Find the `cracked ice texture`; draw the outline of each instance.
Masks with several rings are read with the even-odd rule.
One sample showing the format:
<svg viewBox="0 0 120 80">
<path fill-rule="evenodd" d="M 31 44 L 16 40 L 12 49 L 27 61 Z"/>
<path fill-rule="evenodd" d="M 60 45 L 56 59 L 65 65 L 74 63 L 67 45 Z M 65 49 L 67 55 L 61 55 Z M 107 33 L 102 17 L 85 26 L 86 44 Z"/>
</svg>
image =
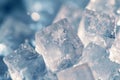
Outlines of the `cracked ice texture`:
<svg viewBox="0 0 120 80">
<path fill-rule="evenodd" d="M 70 67 L 76 63 L 77 63 L 79 59 L 82 54 L 83 47 L 84 47 L 80 39 L 79 38 L 74 32 L 71 27 L 71 26 L 67 20 L 68 19 L 63 19 L 59 21 L 45 28 L 44 28 L 40 31 L 36 33 L 36 50 L 41 54 L 42 54 L 45 60 L 47 66 L 54 72 L 59 71 L 66 68 Z"/>
<path fill-rule="evenodd" d="M 58 73 L 57 72 L 58 80 L 94 80 L 91 70 L 88 65 L 89 64 L 83 64 L 81 65 L 67 69 L 62 71 Z"/>
<path fill-rule="evenodd" d="M 110 57 L 109 55 L 110 60 L 119 64 L 120 64 L 120 31 L 117 35 L 115 40 L 112 46 L 109 51 L 110 51 Z"/>
<path fill-rule="evenodd" d="M 108 51 L 105 50 L 107 49 L 101 48 L 103 47 L 97 45 L 93 43 L 91 43 L 85 48 L 84 48 L 83 52 L 83 56 L 82 56 L 79 64 L 88 63 L 88 64 L 90 67 L 92 71 L 93 75 L 95 79 L 96 80 L 100 80 L 98 79 L 103 80 L 116 80 L 116 78 L 120 77 L 119 71 L 120 67 L 120 65 L 119 65 L 115 63 L 110 61 L 108 57 L 109 57 L 109 55 Z M 119 80 L 120 80 L 120 78 L 118 79 Z"/>
<path fill-rule="evenodd" d="M 93 41 L 94 42 L 97 44 L 98 44 L 104 47 L 109 47 L 111 46 L 115 36 L 115 28 L 116 30 L 115 23 L 115 19 L 114 15 L 110 14 L 106 14 L 101 12 L 98 12 L 86 9 L 84 13 L 83 12 L 83 17 L 80 23 L 79 27 L 78 34 L 84 45 L 87 46 L 87 44 L 88 44 Z"/>
<path fill-rule="evenodd" d="M 27 43 L 23 44 L 15 51 L 16 52 L 10 54 L 4 58 L 4 61 L 8 67 L 9 72 L 12 79 L 13 80 L 42 80 L 43 77 L 46 72 L 46 69 L 44 61 L 42 56 L 36 53 L 32 47 Z"/>
</svg>

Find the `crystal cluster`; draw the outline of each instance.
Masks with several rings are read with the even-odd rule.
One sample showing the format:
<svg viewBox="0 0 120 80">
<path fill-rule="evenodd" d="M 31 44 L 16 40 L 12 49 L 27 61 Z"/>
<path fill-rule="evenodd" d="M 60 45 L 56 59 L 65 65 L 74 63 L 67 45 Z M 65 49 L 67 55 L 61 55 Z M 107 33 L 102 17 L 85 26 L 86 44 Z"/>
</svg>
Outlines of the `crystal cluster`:
<svg viewBox="0 0 120 80">
<path fill-rule="evenodd" d="M 109 0 L 111 1 L 105 0 L 9 0 L 0 0 L 0 58 L 0 80 L 120 80 L 120 22 L 120 0 Z"/>
<path fill-rule="evenodd" d="M 105 50 L 107 49 L 105 49 L 100 46 L 93 43 L 91 43 L 85 48 L 84 49 L 82 58 L 79 63 L 79 64 L 88 63 L 88 64 L 90 67 L 93 73 L 95 80 L 100 80 L 98 79 L 103 80 L 113 80 L 117 77 L 114 75 L 116 75 L 120 76 L 119 71 L 120 65 L 110 61 L 109 59 L 109 55 L 108 51 Z"/>
</svg>

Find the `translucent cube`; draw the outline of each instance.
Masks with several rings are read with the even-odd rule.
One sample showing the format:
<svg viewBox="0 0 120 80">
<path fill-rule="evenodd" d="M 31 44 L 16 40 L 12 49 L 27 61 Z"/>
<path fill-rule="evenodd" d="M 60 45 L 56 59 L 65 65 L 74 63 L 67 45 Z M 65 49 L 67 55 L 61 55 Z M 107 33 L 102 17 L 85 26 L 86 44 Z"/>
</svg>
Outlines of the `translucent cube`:
<svg viewBox="0 0 120 80">
<path fill-rule="evenodd" d="M 83 64 L 81 65 L 67 69 L 62 71 L 58 73 L 57 72 L 58 80 L 94 80 L 91 70 L 87 64 Z"/>
<path fill-rule="evenodd" d="M 95 79 L 96 80 L 114 80 L 115 78 L 120 76 L 119 72 L 120 66 L 120 65 L 119 65 L 115 63 L 110 61 L 109 59 L 109 55 L 108 51 L 104 48 L 101 48 L 103 47 L 97 45 L 93 43 L 90 43 L 85 49 L 84 47 L 83 55 L 81 59 L 79 64 L 88 63 L 88 64 L 90 67 L 93 73 L 93 75 Z"/>
<path fill-rule="evenodd" d="M 82 54 L 83 46 L 82 42 L 81 41 L 77 35 L 78 34 L 75 34 L 71 27 L 71 26 L 67 20 L 65 19 L 59 21 L 58 22 L 51 25 L 47 27 L 42 29 L 42 30 L 36 33 L 36 50 L 41 54 L 42 54 L 45 60 L 46 64 L 53 72 L 60 71 L 62 69 L 68 68 L 69 67 L 78 62 L 79 59 Z"/>
<path fill-rule="evenodd" d="M 12 79 L 13 80 L 43 80 L 44 76 L 46 73 L 47 72 L 45 64 L 42 56 L 36 53 L 32 47 L 27 43 L 24 43 L 26 44 L 22 44 L 14 53 L 12 53 L 4 58 L 4 61 L 8 67 L 9 72 Z"/>
<path fill-rule="evenodd" d="M 108 47 L 109 44 L 106 43 L 109 43 L 110 40 L 112 44 L 112 39 L 114 39 L 116 31 L 115 33 L 116 26 L 115 28 L 115 19 L 114 15 L 110 14 L 106 14 L 101 12 L 99 12 L 88 10 L 86 9 L 84 13 L 83 12 L 83 16 L 79 26 L 78 34 L 84 45 L 87 46 L 87 44 L 88 44 L 93 41 L 96 43 L 101 44 L 102 41 L 102 44 L 104 47 Z"/>
</svg>

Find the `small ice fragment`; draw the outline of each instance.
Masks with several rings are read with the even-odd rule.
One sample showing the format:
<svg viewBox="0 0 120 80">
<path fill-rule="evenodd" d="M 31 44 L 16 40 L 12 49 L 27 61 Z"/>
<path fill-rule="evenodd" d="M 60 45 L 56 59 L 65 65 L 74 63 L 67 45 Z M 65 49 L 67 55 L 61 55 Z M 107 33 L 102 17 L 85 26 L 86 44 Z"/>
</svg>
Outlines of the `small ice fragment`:
<svg viewBox="0 0 120 80">
<path fill-rule="evenodd" d="M 47 72 L 45 64 L 42 56 L 36 53 L 32 47 L 26 42 L 27 43 L 22 44 L 15 52 L 10 54 L 4 58 L 4 61 L 8 67 L 9 72 L 12 79 L 13 80 L 43 80 L 44 76 L 46 73 Z"/>
<path fill-rule="evenodd" d="M 81 65 L 67 69 L 62 71 L 58 73 L 57 72 L 58 80 L 94 80 L 91 70 L 88 65 L 89 64 L 83 64 Z"/>
<path fill-rule="evenodd" d="M 38 53 L 42 54 L 45 60 L 47 67 L 49 67 L 53 72 L 55 71 L 59 71 L 66 68 L 70 67 L 74 64 L 77 63 L 81 55 L 82 55 L 83 45 L 81 41 L 77 35 L 78 34 L 75 34 L 71 27 L 71 26 L 67 20 L 68 19 L 63 19 L 59 21 L 45 28 L 44 28 L 40 31 L 36 33 L 36 49 L 38 52 Z"/>
</svg>

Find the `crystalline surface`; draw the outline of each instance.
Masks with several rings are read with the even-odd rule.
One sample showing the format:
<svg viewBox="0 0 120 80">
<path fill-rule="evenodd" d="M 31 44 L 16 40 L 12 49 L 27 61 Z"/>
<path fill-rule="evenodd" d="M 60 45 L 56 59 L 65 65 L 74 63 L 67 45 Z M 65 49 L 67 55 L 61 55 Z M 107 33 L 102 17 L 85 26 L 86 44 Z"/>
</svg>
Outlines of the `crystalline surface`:
<svg viewBox="0 0 120 80">
<path fill-rule="evenodd" d="M 120 77 L 119 71 L 120 67 L 120 65 L 117 64 L 110 61 L 108 57 L 108 55 L 109 53 L 103 48 L 95 44 L 91 43 L 84 49 L 82 58 L 80 62 L 80 64 L 86 63 L 86 61 L 89 65 L 93 73 L 95 80 L 100 80 L 98 79 L 103 80 L 113 80 L 117 77 Z"/>
<path fill-rule="evenodd" d="M 42 30 L 36 33 L 36 50 L 43 55 L 44 58 L 47 66 L 53 71 L 58 71 L 62 69 L 64 69 L 71 66 L 77 62 L 82 53 L 83 47 L 83 45 L 78 37 L 73 31 L 70 24 L 69 23 L 66 19 L 63 19 L 52 25 L 42 29 Z"/>
<path fill-rule="evenodd" d="M 120 32 L 119 32 L 110 50 L 109 49 L 110 53 L 110 56 L 109 57 L 111 61 L 115 62 L 120 64 Z"/>
<path fill-rule="evenodd" d="M 46 69 L 44 61 L 42 56 L 36 53 L 32 47 L 27 43 L 23 44 L 22 44 L 19 49 L 18 49 L 13 53 L 12 53 L 4 58 L 4 62 L 5 62 L 9 69 L 10 75 L 12 79 L 13 80 L 43 80 L 43 76 L 45 75 L 46 71 Z"/>
<path fill-rule="evenodd" d="M 83 64 L 76 67 L 73 67 L 62 71 L 58 73 L 57 72 L 58 80 L 94 80 L 92 73 L 88 65 L 87 64 Z"/>
<path fill-rule="evenodd" d="M 99 44 L 101 42 L 106 44 L 106 46 L 108 45 L 107 42 L 108 44 L 110 40 L 112 43 L 112 40 L 115 36 L 115 20 L 114 16 L 102 13 L 99 13 L 94 11 L 88 10 L 86 9 L 83 16 L 82 20 L 79 27 L 78 34 L 81 39 L 86 47 L 87 44 L 89 44 L 89 42 L 94 41 L 94 42 L 98 41 L 100 42 L 96 42 Z M 106 38 L 108 39 L 103 39 Z"/>
<path fill-rule="evenodd" d="M 106 14 L 94 12 L 94 11 L 87 10 L 86 9 L 85 13 L 84 17 L 85 16 L 84 20 L 85 24 L 85 29 L 87 32 L 94 33 L 98 35 L 103 35 L 109 37 L 114 36 L 114 34 L 112 33 L 114 33 L 115 19 L 113 16 Z"/>
</svg>

